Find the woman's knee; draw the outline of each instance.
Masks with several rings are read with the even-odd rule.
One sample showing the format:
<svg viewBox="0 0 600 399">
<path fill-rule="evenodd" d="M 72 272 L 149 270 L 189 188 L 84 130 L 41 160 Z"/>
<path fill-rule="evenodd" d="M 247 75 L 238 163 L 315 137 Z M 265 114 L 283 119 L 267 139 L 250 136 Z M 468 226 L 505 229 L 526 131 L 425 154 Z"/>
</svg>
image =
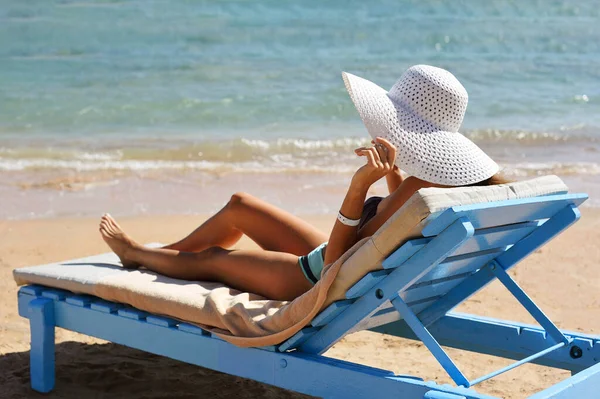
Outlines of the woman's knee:
<svg viewBox="0 0 600 399">
<path fill-rule="evenodd" d="M 230 252 L 230 251 L 219 246 L 213 246 L 206 249 L 200 252 L 195 253 L 200 261 L 214 261 Z"/>
<path fill-rule="evenodd" d="M 228 203 L 229 208 L 230 207 L 236 207 L 240 205 L 246 205 L 249 201 L 250 200 L 254 198 L 253 196 L 247 193 L 243 192 L 235 192 L 231 197 Z"/>
<path fill-rule="evenodd" d="M 256 198 L 248 193 L 242 192 L 238 192 L 233 194 L 230 199 L 226 207 L 230 211 L 237 211 L 242 210 L 249 209 L 253 207 L 253 203 L 255 203 Z"/>
</svg>

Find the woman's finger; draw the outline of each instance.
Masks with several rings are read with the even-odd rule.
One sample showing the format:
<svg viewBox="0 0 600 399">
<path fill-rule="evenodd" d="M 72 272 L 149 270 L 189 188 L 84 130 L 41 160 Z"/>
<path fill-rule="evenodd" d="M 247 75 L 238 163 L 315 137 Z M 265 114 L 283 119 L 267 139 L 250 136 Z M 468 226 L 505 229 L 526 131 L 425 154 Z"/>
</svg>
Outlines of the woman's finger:
<svg viewBox="0 0 600 399">
<path fill-rule="evenodd" d="M 367 164 L 371 166 L 376 166 L 375 160 L 374 160 L 372 152 L 367 148 L 364 149 L 360 150 L 357 150 L 357 152 L 356 152 L 358 156 L 363 156 L 367 158 Z"/>
<path fill-rule="evenodd" d="M 397 150 L 395 146 L 388 141 L 388 140 L 381 137 L 379 137 L 375 140 L 382 145 L 387 149 L 387 159 L 392 167 L 394 163 L 396 158 Z"/>
<path fill-rule="evenodd" d="M 388 151 L 386 147 L 381 144 L 377 143 L 373 146 L 376 150 L 382 163 L 385 164 L 387 161 L 388 157 L 387 153 Z"/>
<path fill-rule="evenodd" d="M 371 149 L 370 148 L 365 152 L 367 153 L 368 163 L 371 167 L 377 168 L 377 160 L 375 155 Z"/>
<path fill-rule="evenodd" d="M 372 147 L 371 146 L 368 150 L 370 151 L 373 156 L 375 164 L 375 166 L 379 168 L 383 167 L 383 164 L 380 157 L 378 152 L 376 148 Z"/>
<path fill-rule="evenodd" d="M 367 165 L 368 165 L 373 168 L 377 168 L 377 161 L 376 161 L 372 151 L 371 152 L 369 148 L 364 149 L 366 150 L 359 151 L 361 152 L 357 154 L 360 156 L 365 156 L 367 159 Z"/>
<path fill-rule="evenodd" d="M 367 147 L 361 147 L 357 148 L 353 151 L 356 151 L 354 152 L 358 154 L 359 151 L 362 151 L 367 149 Z"/>
</svg>

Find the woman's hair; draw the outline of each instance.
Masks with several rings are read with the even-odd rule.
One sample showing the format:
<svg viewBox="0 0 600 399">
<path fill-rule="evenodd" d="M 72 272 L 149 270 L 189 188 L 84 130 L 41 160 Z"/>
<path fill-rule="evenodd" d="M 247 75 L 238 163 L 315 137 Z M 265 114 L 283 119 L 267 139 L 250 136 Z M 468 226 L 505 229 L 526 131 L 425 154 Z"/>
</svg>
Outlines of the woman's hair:
<svg viewBox="0 0 600 399">
<path fill-rule="evenodd" d="M 496 174 L 487 179 L 484 180 L 467 186 L 489 186 L 493 185 L 504 184 L 513 182 L 513 181 L 506 178 L 501 174 L 500 173 L 496 173 Z"/>
</svg>

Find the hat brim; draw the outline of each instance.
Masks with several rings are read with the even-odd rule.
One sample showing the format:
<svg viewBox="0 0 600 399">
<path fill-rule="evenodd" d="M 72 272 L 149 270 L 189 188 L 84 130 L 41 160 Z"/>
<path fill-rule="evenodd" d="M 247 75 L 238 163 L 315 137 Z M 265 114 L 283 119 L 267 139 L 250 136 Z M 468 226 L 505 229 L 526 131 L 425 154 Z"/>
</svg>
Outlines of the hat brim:
<svg viewBox="0 0 600 399">
<path fill-rule="evenodd" d="M 381 137 L 388 139 L 397 148 L 396 165 L 407 173 L 423 180 L 436 184 L 451 186 L 459 186 L 473 184 L 488 179 L 499 171 L 499 167 L 483 150 L 461 133 L 441 130 L 390 99 L 386 90 L 370 81 L 348 73 L 342 73 L 346 88 L 367 130 L 372 138 Z"/>
</svg>

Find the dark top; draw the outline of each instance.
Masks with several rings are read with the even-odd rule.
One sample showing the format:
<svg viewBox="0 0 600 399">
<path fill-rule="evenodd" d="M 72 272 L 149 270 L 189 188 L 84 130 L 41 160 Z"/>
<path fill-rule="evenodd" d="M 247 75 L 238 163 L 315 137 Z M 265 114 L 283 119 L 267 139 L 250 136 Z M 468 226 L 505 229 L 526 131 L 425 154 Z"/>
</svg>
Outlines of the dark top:
<svg viewBox="0 0 600 399">
<path fill-rule="evenodd" d="M 371 197 L 366 200 L 364 204 L 360 222 L 358 228 L 360 229 L 370 220 L 375 216 L 377 212 L 377 208 L 379 204 L 383 199 L 383 197 Z"/>
</svg>

